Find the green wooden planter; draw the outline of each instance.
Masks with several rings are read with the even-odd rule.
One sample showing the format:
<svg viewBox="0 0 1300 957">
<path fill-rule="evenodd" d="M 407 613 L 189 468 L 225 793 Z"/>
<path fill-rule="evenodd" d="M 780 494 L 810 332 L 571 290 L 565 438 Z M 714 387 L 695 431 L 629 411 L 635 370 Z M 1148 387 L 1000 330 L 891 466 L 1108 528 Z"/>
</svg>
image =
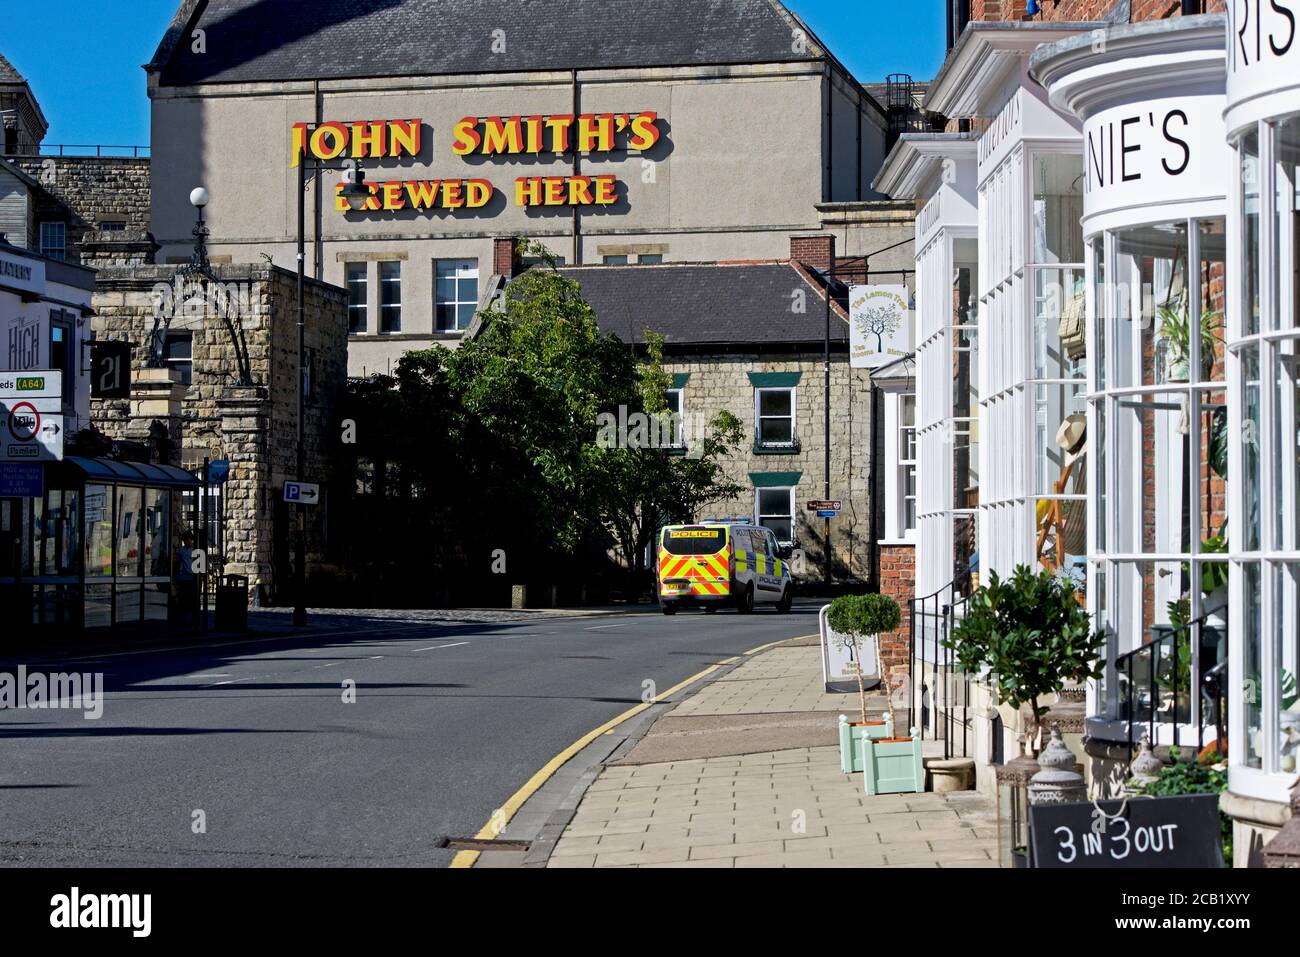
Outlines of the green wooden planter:
<svg viewBox="0 0 1300 957">
<path fill-rule="evenodd" d="M 872 739 L 893 737 L 892 715 L 886 714 L 882 723 L 876 723 L 865 725 L 852 725 L 846 715 L 839 716 L 839 737 L 842 771 L 846 773 L 857 773 L 863 770 L 861 742 L 865 739 Z"/>
<path fill-rule="evenodd" d="M 864 790 L 869 795 L 900 793 L 920 793 L 924 791 L 924 775 L 921 742 L 917 729 L 912 728 L 910 740 L 881 742 L 865 738 L 861 744 L 864 781 Z"/>
</svg>

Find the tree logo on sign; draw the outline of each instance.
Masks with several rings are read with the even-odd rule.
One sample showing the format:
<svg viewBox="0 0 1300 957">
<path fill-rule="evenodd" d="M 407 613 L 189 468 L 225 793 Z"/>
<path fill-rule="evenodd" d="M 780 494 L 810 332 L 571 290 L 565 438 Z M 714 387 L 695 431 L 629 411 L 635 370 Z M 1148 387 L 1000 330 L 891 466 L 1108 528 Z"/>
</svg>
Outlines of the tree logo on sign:
<svg viewBox="0 0 1300 957">
<path fill-rule="evenodd" d="M 886 336 L 891 337 L 898 331 L 902 321 L 902 315 L 892 303 L 884 303 L 863 310 L 858 317 L 859 328 L 863 335 L 874 335 L 876 339 L 876 348 L 878 352 L 884 352 L 884 340 Z"/>
</svg>

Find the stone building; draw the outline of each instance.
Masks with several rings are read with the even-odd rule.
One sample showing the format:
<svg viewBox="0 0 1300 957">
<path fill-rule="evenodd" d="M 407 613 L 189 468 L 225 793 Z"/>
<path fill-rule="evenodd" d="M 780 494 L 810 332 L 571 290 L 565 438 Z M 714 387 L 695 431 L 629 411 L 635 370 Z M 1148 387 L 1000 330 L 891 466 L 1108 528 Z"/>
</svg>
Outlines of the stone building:
<svg viewBox="0 0 1300 957">
<path fill-rule="evenodd" d="M 140 264 L 102 267 L 98 272 L 93 325 L 97 340 L 122 340 L 134 344 L 131 399 L 93 401 L 92 418 L 109 437 L 149 444 L 154 460 L 200 471 L 207 461 L 229 461 L 229 478 L 217 493 L 219 516 L 208 529 L 208 545 L 221 572 L 248 576 L 255 599 L 278 604 L 292 599 L 291 554 L 293 514 L 283 501 L 283 483 L 296 479 L 297 377 L 296 274 L 271 266 L 231 265 L 214 267 L 215 282 L 189 280 L 175 266 Z M 304 481 L 327 485 L 332 443 L 342 432 L 334 409 L 346 382 L 346 307 L 344 290 L 309 279 L 306 284 L 306 363 L 304 367 L 306 459 Z M 329 499 L 326 489 L 320 507 L 308 511 L 308 573 L 320 564 Z M 158 316 L 171 318 L 162 336 L 166 359 L 164 368 L 149 368 L 148 349 Z M 250 384 L 240 384 L 238 364 L 228 322 L 245 335 Z"/>
<path fill-rule="evenodd" d="M 728 478 L 746 488 L 738 498 L 714 505 L 707 517 L 747 518 L 774 529 L 781 543 L 795 547 L 795 577 L 808 584 L 825 580 L 826 524 L 807 509 L 807 502 L 829 498 L 843 502 L 843 511 L 829 523 L 834 581 L 872 582 L 877 528 L 872 512 L 871 372 L 849 366 L 848 286 L 838 280 L 830 289 L 830 433 L 826 431 L 825 359 L 828 274 L 832 260 L 846 275 L 863 266 L 836 254 L 836 236 L 825 232 L 789 236 L 790 253 L 783 259 L 631 266 L 560 267 L 563 274 L 579 283 L 603 330 L 635 346 L 645 346 L 647 332 L 664 337 L 664 370 L 674 378 L 668 404 L 684 421 L 679 443 L 684 452 L 718 411 L 731 411 L 745 428 L 741 447 L 724 467 Z M 874 248 L 886 246 L 911 230 L 910 218 L 896 224 L 897 209 L 879 208 Z M 506 281 L 519 265 L 509 254 L 515 240 L 500 239 L 494 258 Z M 826 448 L 830 451 L 830 491 L 827 495 Z"/>
<path fill-rule="evenodd" d="M 297 160 L 304 150 L 334 167 L 358 157 L 375 192 L 374 206 L 362 212 L 336 212 L 337 171 L 310 178 L 307 197 L 308 264 L 311 274 L 351 290 L 350 373 L 387 372 L 404 352 L 438 342 L 455 346 L 486 296 L 495 236 L 525 236 L 544 242 L 570 265 L 772 259 L 785 255 L 789 234 L 823 229 L 817 204 L 879 200 L 869 184 L 885 153 L 891 126 L 887 111 L 799 18 L 777 0 L 662 0 L 651 5 L 601 0 L 532 4 L 523 19 L 514 0 L 299 5 L 290 24 L 270 5 L 242 0 L 185 0 L 148 68 L 154 130 L 153 229 L 162 247 L 160 262 L 187 258 L 192 215 L 186 197 L 199 184 L 210 189 L 214 258 L 294 264 Z M 556 178 L 557 194 L 525 198 L 538 177 Z"/>
</svg>

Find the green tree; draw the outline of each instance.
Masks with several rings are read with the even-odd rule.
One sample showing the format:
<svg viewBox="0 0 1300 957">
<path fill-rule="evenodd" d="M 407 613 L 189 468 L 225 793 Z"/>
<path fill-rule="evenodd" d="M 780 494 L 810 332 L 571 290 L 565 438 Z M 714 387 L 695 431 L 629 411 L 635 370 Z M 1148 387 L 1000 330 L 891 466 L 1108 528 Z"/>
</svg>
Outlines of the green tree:
<svg viewBox="0 0 1300 957">
<path fill-rule="evenodd" d="M 724 461 L 740 443 L 743 431 L 739 420 L 725 409 L 713 417 L 700 436 L 686 436 L 694 445 L 685 451 L 671 447 L 677 430 L 665 398 L 672 379 L 663 369 L 663 336 L 646 331 L 647 357 L 637 370 L 638 392 L 623 418 L 641 412 L 651 422 L 638 441 L 598 442 L 591 459 L 597 478 L 598 512 L 622 561 L 634 577 L 645 570 L 645 557 L 658 529 L 664 524 L 686 523 L 698 520 L 703 507 L 738 496 L 744 489 L 726 476 Z M 611 409 L 605 414 L 618 420 L 618 411 Z"/>
<path fill-rule="evenodd" d="M 1088 613 L 1077 600 L 1072 581 L 1045 570 L 1036 575 L 1026 565 L 1016 566 L 1011 579 L 1003 580 L 994 572 L 987 583 L 972 595 L 965 613 L 944 645 L 953 650 L 963 672 L 975 676 L 987 673 L 1001 700 L 1021 710 L 1030 743 L 1036 738 L 1041 719 L 1049 709 L 1038 704 L 1039 697 L 1059 692 L 1066 682 L 1100 677 L 1105 667 L 1101 657 L 1105 644 L 1104 633 L 1092 629 Z"/>
</svg>

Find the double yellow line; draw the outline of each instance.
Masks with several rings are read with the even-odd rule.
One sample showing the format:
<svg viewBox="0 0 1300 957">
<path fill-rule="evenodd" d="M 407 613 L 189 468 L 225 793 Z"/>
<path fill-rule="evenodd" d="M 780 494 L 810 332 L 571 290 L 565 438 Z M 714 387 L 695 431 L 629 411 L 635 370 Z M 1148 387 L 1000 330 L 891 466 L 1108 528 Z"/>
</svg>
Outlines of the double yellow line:
<svg viewBox="0 0 1300 957">
<path fill-rule="evenodd" d="M 636 706 L 589 732 L 567 747 L 548 762 L 511 796 L 474 837 L 478 840 L 490 840 L 496 838 L 522 806 L 566 763 L 599 737 L 608 733 L 623 723 L 677 692 L 726 666 L 781 644 L 800 639 L 796 637 L 768 643 L 712 665 L 681 682 L 649 701 Z M 450 868 L 471 868 L 480 857 L 480 851 L 459 851 L 450 864 Z"/>
</svg>

